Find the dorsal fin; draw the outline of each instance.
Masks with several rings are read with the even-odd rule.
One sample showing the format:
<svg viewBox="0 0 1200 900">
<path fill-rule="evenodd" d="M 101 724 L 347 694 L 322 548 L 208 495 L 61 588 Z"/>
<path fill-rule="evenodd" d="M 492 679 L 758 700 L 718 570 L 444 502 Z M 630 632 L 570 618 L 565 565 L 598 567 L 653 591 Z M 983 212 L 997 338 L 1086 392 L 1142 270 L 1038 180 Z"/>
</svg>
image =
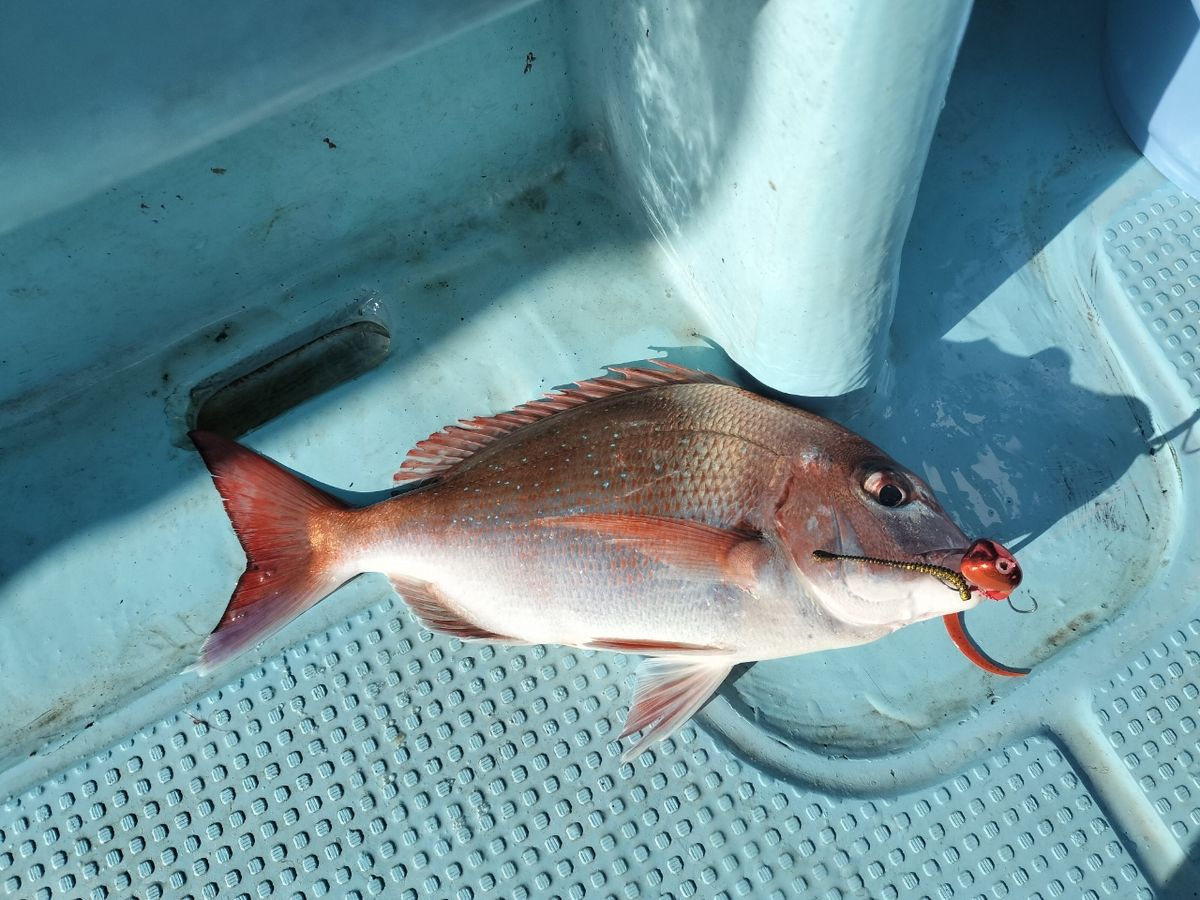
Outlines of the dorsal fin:
<svg viewBox="0 0 1200 900">
<path fill-rule="evenodd" d="M 596 400 L 664 385 L 692 383 L 728 383 L 717 376 L 664 361 L 654 360 L 655 369 L 640 367 L 608 367 L 610 372 L 624 377 L 605 376 L 579 382 L 573 387 L 547 393 L 544 398 L 523 404 L 508 412 L 462 420 L 457 425 L 450 425 L 418 443 L 409 453 L 393 479 L 398 483 L 410 483 L 439 477 L 496 440 L 527 425 Z"/>
</svg>

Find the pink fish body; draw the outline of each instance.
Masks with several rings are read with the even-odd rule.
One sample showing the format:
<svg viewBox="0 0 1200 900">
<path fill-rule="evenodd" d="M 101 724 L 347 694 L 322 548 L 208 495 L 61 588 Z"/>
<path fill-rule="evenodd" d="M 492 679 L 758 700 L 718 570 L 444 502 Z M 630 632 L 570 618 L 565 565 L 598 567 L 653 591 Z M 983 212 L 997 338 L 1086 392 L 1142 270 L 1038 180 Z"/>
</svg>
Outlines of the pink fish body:
<svg viewBox="0 0 1200 900">
<path fill-rule="evenodd" d="M 435 434 L 412 450 L 396 480 L 421 484 L 409 492 L 369 507 L 353 509 L 231 441 L 211 434 L 193 433 L 248 556 L 248 565 L 223 617 L 203 648 L 200 667 L 207 670 L 249 647 L 362 571 L 384 572 L 427 627 L 462 638 L 511 643 L 548 643 L 646 654 L 624 735 L 646 730 L 627 757 L 680 726 L 703 704 L 736 663 L 856 645 L 874 640 L 910 623 L 961 612 L 979 602 L 977 591 L 957 591 L 927 572 L 814 557 L 814 550 L 958 571 L 971 543 L 946 514 L 926 485 L 871 444 L 835 423 L 689 370 L 662 363 L 659 369 L 616 369 L 625 378 L 600 378 L 499 415 L 468 420 Z"/>
</svg>

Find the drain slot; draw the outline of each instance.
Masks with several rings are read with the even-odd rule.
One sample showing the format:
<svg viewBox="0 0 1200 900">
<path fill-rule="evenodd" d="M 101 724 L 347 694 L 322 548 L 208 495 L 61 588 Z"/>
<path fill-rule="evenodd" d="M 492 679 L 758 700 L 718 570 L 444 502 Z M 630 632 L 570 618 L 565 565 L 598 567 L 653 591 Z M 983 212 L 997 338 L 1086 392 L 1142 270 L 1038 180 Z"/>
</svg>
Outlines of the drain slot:
<svg viewBox="0 0 1200 900">
<path fill-rule="evenodd" d="M 192 414 L 187 417 L 191 427 L 236 438 L 310 399 L 341 384 L 349 381 L 378 366 L 388 355 L 391 340 L 389 331 L 377 321 L 359 321 L 338 328 L 285 353 L 246 373 L 229 379 L 228 374 L 209 379 L 191 391 Z"/>
</svg>

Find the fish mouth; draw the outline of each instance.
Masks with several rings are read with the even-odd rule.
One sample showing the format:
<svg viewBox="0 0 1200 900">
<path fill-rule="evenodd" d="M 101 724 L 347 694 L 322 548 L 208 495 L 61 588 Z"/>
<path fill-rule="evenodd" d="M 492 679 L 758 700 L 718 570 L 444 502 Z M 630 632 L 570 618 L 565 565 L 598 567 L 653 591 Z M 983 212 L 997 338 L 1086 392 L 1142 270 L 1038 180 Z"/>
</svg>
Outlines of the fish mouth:
<svg viewBox="0 0 1200 900">
<path fill-rule="evenodd" d="M 980 537 L 964 550 L 959 548 L 928 551 L 918 555 L 919 562 L 914 565 L 925 567 L 946 584 L 960 589 L 960 595 L 965 602 L 976 592 L 992 600 L 1005 600 L 1022 581 L 1022 572 L 1015 558 L 1001 543 Z M 1008 666 L 994 660 L 968 635 L 963 612 L 946 614 L 942 617 L 952 642 L 974 665 L 991 674 L 999 676 L 1016 677 L 1027 675 L 1030 670 Z M 956 580 L 940 573 L 952 573 L 958 576 Z"/>
<path fill-rule="evenodd" d="M 842 560 L 897 569 L 932 576 L 958 592 L 964 603 L 969 602 L 976 591 L 992 600 L 1005 600 L 1021 582 L 1022 574 L 1018 563 L 1003 544 L 981 537 L 964 550 L 960 548 L 926 551 L 907 561 L 813 550 L 814 558 L 822 560 Z M 942 618 L 953 642 L 972 663 L 991 674 L 1014 677 L 1028 674 L 1029 670 L 1010 667 L 997 662 L 987 655 L 966 632 L 963 612 L 943 614 Z"/>
<path fill-rule="evenodd" d="M 833 553 L 817 550 L 813 554 L 815 558 L 829 560 L 849 560 L 933 576 L 957 591 L 964 602 L 971 601 L 974 591 L 994 600 L 1006 600 L 1022 580 L 1021 569 L 1012 554 L 1003 545 L 982 537 L 965 549 L 941 549 L 918 554 L 912 562 Z M 943 621 L 954 644 L 974 665 L 994 675 L 1017 677 L 1028 674 L 1029 670 L 1010 667 L 997 662 L 985 653 L 967 632 L 963 612 L 943 614 Z"/>
<path fill-rule="evenodd" d="M 957 575 L 965 582 L 970 593 L 981 592 L 981 586 L 962 571 L 961 565 L 968 552 L 967 548 L 959 548 L 950 548 L 928 551 L 915 555 L 915 561 L 934 568 L 946 570 Z"/>
</svg>

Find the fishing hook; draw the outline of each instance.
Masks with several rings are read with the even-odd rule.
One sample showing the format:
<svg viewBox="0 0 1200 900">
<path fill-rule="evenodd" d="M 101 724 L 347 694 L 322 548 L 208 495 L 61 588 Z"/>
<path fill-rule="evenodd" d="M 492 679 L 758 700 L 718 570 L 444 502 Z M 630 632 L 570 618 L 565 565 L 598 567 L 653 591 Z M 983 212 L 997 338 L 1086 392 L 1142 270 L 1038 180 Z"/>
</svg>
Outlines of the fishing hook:
<svg viewBox="0 0 1200 900">
<path fill-rule="evenodd" d="M 1019 614 L 1029 614 L 1037 612 L 1039 605 L 1036 597 L 1030 595 L 1031 606 L 1027 609 L 1018 608 L 1012 601 L 1011 595 L 1007 598 L 1007 602 L 1011 610 Z"/>
</svg>

